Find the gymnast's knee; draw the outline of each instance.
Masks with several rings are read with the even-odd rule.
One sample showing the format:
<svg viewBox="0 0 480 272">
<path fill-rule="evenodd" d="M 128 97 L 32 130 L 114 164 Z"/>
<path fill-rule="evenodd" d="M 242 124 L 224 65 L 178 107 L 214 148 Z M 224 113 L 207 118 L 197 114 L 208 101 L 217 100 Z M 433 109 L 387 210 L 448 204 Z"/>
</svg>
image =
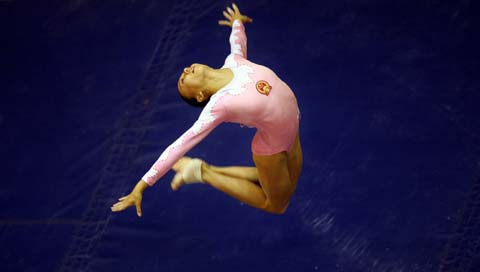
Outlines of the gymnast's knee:
<svg viewBox="0 0 480 272">
<path fill-rule="evenodd" d="M 286 201 L 276 202 L 276 203 L 269 200 L 268 199 L 265 203 L 264 210 L 270 213 L 280 215 L 285 213 L 289 205 L 289 201 L 288 200 Z"/>
</svg>

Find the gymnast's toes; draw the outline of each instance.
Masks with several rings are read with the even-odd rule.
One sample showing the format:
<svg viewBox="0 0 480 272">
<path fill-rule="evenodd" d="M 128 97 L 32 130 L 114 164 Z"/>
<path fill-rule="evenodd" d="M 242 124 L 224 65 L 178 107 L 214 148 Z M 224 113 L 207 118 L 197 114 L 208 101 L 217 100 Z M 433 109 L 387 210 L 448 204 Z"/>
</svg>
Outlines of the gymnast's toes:
<svg viewBox="0 0 480 272">
<path fill-rule="evenodd" d="M 173 191 L 176 191 L 185 183 L 181 182 L 172 182 L 171 185 L 171 187 Z"/>
<path fill-rule="evenodd" d="M 191 158 L 189 157 L 183 156 L 185 157 L 180 158 L 172 167 L 173 170 L 177 172 L 181 171 L 185 166 L 187 164 L 191 161 Z"/>
<path fill-rule="evenodd" d="M 170 184 L 173 191 L 176 191 L 185 183 L 182 177 L 182 173 L 181 172 L 177 172 L 177 173 L 174 177 Z"/>
</svg>

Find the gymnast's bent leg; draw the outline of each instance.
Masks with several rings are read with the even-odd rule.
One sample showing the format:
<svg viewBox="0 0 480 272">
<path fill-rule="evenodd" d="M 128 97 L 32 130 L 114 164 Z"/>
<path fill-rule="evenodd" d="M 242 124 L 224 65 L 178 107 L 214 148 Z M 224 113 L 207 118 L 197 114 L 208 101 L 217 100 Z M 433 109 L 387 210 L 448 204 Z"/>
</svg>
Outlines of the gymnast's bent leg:
<svg viewBox="0 0 480 272">
<path fill-rule="evenodd" d="M 178 172 L 177 173 L 171 183 L 172 190 L 178 190 L 178 188 L 185 184 L 200 182 L 206 183 L 230 196 L 256 208 L 275 213 L 281 213 L 280 210 L 276 211 L 272 210 L 266 194 L 260 184 L 255 183 L 245 178 L 245 176 L 249 176 L 249 173 L 238 173 L 241 172 L 251 172 L 251 168 L 247 167 L 238 167 L 230 168 L 229 175 L 221 171 L 221 167 L 212 166 L 198 159 L 193 159 L 186 157 L 184 157 L 177 162 L 172 169 Z M 275 167 L 271 167 L 272 170 L 276 172 Z M 236 176 L 232 176 L 233 172 Z"/>
<path fill-rule="evenodd" d="M 277 214 L 282 214 L 286 210 L 290 196 L 293 194 L 294 188 L 293 184 L 290 180 L 290 176 L 288 171 L 287 156 L 286 152 L 282 152 L 271 156 L 254 156 L 254 160 L 257 167 L 220 167 L 212 166 L 204 162 L 201 165 L 201 180 L 215 188 L 253 207 Z M 174 184 L 190 183 L 181 180 L 184 172 L 189 176 L 189 167 L 195 159 L 184 158 L 173 168 L 178 172 L 172 183 L 172 189 L 176 190 Z M 258 178 L 258 184 L 246 178 L 254 178 L 256 173 Z"/>
<path fill-rule="evenodd" d="M 258 173 L 257 168 L 255 167 L 232 166 L 221 167 L 219 166 L 209 165 L 211 170 L 212 170 L 220 174 L 237 178 L 240 178 L 245 179 L 256 184 L 259 184 Z"/>
<path fill-rule="evenodd" d="M 197 164 L 200 169 L 193 171 L 188 169 L 194 160 L 201 161 L 197 159 L 192 159 L 185 157 L 178 161 L 173 168 L 177 173 L 172 183 L 172 189 L 176 190 L 185 183 L 191 183 L 190 178 L 186 178 L 187 181 L 183 180 L 183 174 L 190 172 L 199 172 L 199 180 L 209 184 L 213 187 L 245 203 L 268 212 L 279 214 L 284 213 L 288 205 L 290 198 L 295 190 L 302 166 L 302 153 L 298 135 L 295 144 L 290 152 L 283 152 L 268 156 L 264 156 L 254 155 L 253 157 L 256 167 L 220 167 L 209 165 L 206 163 Z"/>
<path fill-rule="evenodd" d="M 177 161 L 172 168 L 177 173 L 171 183 L 171 188 L 176 191 L 185 184 L 196 183 L 203 183 L 202 170 L 202 165 L 208 165 L 209 170 L 225 176 L 230 177 L 244 179 L 257 185 L 259 184 L 257 167 L 231 166 L 221 167 L 208 164 L 204 161 L 199 159 L 187 157 L 183 157 Z"/>
<path fill-rule="evenodd" d="M 224 175 L 227 168 L 210 166 L 206 165 L 204 173 L 209 173 L 204 176 L 204 180 L 215 188 L 252 206 L 273 213 L 280 214 L 284 213 L 295 190 L 301 172 L 303 161 L 303 155 L 299 135 L 297 134 L 294 145 L 289 152 L 283 152 L 268 156 L 253 155 L 253 159 L 255 163 L 256 167 L 232 167 L 228 173 L 231 175 L 236 173 L 236 179 L 230 179 Z M 238 173 L 246 172 L 249 170 L 253 177 L 256 172 L 259 184 L 246 184 Z M 229 179 L 234 184 L 229 184 Z"/>
<path fill-rule="evenodd" d="M 265 208 L 266 196 L 261 186 L 245 178 L 230 176 L 216 170 L 219 168 L 204 163 L 202 166 L 202 177 L 204 182 L 238 200 L 256 208 L 263 209 Z M 240 170 L 241 168 L 236 169 Z"/>
</svg>

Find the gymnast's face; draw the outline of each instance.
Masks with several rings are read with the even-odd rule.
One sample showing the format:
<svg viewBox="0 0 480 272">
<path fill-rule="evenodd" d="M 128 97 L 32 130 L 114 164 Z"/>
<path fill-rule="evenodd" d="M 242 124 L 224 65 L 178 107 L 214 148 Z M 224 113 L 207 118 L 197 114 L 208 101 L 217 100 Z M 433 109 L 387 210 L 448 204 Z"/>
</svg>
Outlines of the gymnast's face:
<svg viewBox="0 0 480 272">
<path fill-rule="evenodd" d="M 206 73 L 213 68 L 206 65 L 194 63 L 189 67 L 184 68 L 184 69 L 178 80 L 178 88 L 181 95 L 185 97 L 191 98 L 195 98 L 199 103 L 205 99 L 205 95 L 204 91 L 206 84 Z"/>
</svg>

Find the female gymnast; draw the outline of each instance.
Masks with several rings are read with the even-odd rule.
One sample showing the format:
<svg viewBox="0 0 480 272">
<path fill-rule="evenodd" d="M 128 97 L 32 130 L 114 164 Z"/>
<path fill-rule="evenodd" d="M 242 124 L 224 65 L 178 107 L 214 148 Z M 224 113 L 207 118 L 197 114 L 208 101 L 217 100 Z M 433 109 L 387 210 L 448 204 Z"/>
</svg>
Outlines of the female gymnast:
<svg viewBox="0 0 480 272">
<path fill-rule="evenodd" d="M 219 25 L 230 26 L 232 30 L 229 40 L 231 51 L 221 68 L 215 69 L 203 64 L 193 64 L 189 67 L 185 68 L 178 81 L 178 90 L 181 97 L 188 103 L 195 106 L 204 107 L 197 121 L 180 137 L 165 150 L 151 168 L 137 184 L 131 193 L 121 198 L 110 208 L 114 212 L 122 211 L 130 206 L 136 206 L 138 217 L 142 215 L 141 206 L 142 195 L 145 189 L 151 186 L 171 168 L 177 172 L 171 183 L 172 190 L 177 190 L 183 185 L 193 183 L 205 183 L 253 207 L 275 214 L 283 214 L 286 210 L 290 199 L 295 190 L 302 166 L 302 152 L 299 137 L 299 111 L 296 99 L 291 89 L 270 69 L 247 60 L 247 47 L 244 23 L 251 23 L 252 19 L 242 14 L 234 3 L 231 8 L 227 7 L 223 14 L 227 20 L 219 20 Z M 181 157 L 203 139 L 217 126 L 223 122 L 231 122 L 256 128 L 257 130 L 251 145 L 255 167 L 222 167 L 211 165 L 197 158 Z"/>
</svg>

